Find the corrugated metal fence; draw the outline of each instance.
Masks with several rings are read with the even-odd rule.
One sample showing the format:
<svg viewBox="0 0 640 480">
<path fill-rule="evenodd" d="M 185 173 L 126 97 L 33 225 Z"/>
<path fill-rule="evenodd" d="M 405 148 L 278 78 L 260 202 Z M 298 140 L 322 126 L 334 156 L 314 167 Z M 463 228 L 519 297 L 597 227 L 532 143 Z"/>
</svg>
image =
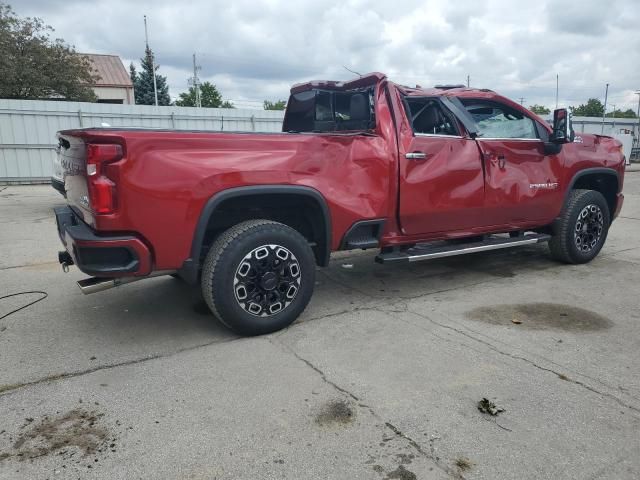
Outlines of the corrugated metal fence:
<svg viewBox="0 0 640 480">
<path fill-rule="evenodd" d="M 51 175 L 55 144 L 55 133 L 59 130 L 86 127 L 100 127 L 103 123 L 115 127 L 138 127 L 167 128 L 185 130 L 240 131 L 272 132 L 281 130 L 283 112 L 245 109 L 216 109 L 180 107 L 169 106 L 165 107 L 48 101 L 16 100 L 0 99 L 0 183 L 22 183 L 47 181 Z M 607 118 L 604 127 L 604 134 L 617 134 L 625 129 L 632 131 L 638 136 L 638 120 Z M 575 132 L 600 133 L 602 126 L 601 118 L 573 117 Z"/>
<path fill-rule="evenodd" d="M 52 160 L 55 154 L 55 133 L 60 130 L 87 127 L 97 127 L 107 124 L 113 127 L 144 127 L 188 130 L 277 132 L 281 130 L 283 112 L 243 109 L 215 109 L 166 106 L 165 107 L 67 102 L 0 99 L 0 183 L 22 183 L 47 181 L 52 173 Z"/>
</svg>

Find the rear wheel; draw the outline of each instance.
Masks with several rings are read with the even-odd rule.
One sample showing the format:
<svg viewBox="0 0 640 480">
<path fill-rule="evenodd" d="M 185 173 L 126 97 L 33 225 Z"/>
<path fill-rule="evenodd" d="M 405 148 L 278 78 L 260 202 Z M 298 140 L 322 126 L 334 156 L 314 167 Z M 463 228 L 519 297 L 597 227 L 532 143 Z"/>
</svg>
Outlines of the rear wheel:
<svg viewBox="0 0 640 480">
<path fill-rule="evenodd" d="M 203 268 L 201 285 L 204 298 L 212 312 L 226 325 L 238 333 L 245 335 L 258 335 L 272 332 L 290 325 L 306 307 L 312 294 L 315 280 L 315 262 L 313 253 L 305 238 L 295 230 L 283 224 L 267 220 L 250 220 L 235 225 L 217 238 L 207 255 Z"/>
<path fill-rule="evenodd" d="M 571 191 L 567 202 L 560 217 L 554 225 L 552 238 L 549 243 L 550 250 L 553 258 L 568 263 L 576 264 L 589 262 L 598 255 L 605 242 L 610 224 L 610 214 L 606 200 L 598 191 L 578 189 Z"/>
</svg>

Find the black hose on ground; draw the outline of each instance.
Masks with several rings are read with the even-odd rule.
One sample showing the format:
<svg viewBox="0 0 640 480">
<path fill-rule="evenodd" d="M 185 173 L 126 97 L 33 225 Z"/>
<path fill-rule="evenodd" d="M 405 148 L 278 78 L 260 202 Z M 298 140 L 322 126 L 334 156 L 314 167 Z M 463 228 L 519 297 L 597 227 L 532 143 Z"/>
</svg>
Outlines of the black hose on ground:
<svg viewBox="0 0 640 480">
<path fill-rule="evenodd" d="M 2 296 L 0 296 L 0 300 L 8 298 L 22 295 L 35 294 L 40 294 L 41 297 L 27 304 L 13 310 L 1 316 L 0 315 L 0 320 L 5 318 L 12 314 L 24 309 L 37 303 L 43 300 L 48 297 L 47 293 L 43 291 L 26 291 L 24 292 L 20 292 Z"/>
</svg>

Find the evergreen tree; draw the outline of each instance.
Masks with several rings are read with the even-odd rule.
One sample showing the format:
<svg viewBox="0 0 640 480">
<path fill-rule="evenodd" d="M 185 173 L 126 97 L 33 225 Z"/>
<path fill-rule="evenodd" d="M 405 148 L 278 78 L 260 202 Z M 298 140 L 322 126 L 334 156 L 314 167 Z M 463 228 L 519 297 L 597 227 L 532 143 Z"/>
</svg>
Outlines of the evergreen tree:
<svg viewBox="0 0 640 480">
<path fill-rule="evenodd" d="M 155 100 L 153 78 L 154 54 L 148 46 L 145 50 L 145 57 L 141 59 L 141 69 L 140 73 L 135 72 L 135 67 L 130 66 L 130 73 L 134 83 L 135 103 L 139 105 L 155 105 Z M 166 77 L 158 74 L 159 65 L 155 64 L 155 74 L 158 99 L 158 105 L 170 105 L 171 101 L 169 95 Z"/>
<path fill-rule="evenodd" d="M 137 80 L 137 74 L 135 66 L 132 61 L 129 68 L 131 80 L 134 86 L 135 87 Z"/>
</svg>

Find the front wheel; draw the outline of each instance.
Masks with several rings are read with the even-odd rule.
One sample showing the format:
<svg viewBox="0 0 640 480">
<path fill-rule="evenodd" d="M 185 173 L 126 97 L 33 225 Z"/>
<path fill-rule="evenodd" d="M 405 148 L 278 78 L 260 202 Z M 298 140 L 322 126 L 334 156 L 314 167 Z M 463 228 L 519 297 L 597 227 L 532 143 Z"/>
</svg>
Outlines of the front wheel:
<svg viewBox="0 0 640 480">
<path fill-rule="evenodd" d="M 283 224 L 267 220 L 250 220 L 235 225 L 218 237 L 208 252 L 203 268 L 201 285 L 204 298 L 212 312 L 227 326 L 241 335 L 259 335 L 279 330 L 291 324 L 303 311 L 311 298 L 315 281 L 315 266 L 314 255 L 305 238 L 295 230 Z"/>
<path fill-rule="evenodd" d="M 592 190 L 577 189 L 571 191 L 566 204 L 560 216 L 554 225 L 552 238 L 549 242 L 550 250 L 553 258 L 568 263 L 577 264 L 589 262 L 598 255 L 605 242 L 610 224 L 610 215 L 608 205 L 602 194 Z"/>
</svg>

